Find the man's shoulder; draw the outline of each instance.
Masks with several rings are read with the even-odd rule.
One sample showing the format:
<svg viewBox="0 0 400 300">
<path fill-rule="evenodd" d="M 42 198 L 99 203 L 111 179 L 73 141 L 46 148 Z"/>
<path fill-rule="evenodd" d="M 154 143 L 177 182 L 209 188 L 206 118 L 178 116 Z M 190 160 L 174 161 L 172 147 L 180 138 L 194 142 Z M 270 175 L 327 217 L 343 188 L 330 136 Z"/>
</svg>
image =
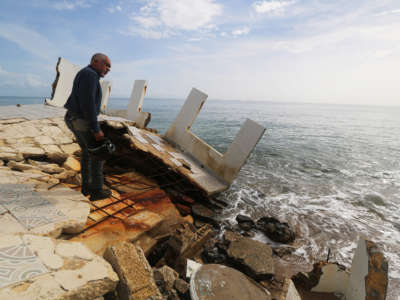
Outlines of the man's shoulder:
<svg viewBox="0 0 400 300">
<path fill-rule="evenodd" d="M 98 76 L 95 70 L 90 67 L 91 66 L 87 66 L 83 68 L 78 72 L 77 76 L 78 75 L 83 76 L 94 77 L 92 78 L 97 78 Z"/>
</svg>

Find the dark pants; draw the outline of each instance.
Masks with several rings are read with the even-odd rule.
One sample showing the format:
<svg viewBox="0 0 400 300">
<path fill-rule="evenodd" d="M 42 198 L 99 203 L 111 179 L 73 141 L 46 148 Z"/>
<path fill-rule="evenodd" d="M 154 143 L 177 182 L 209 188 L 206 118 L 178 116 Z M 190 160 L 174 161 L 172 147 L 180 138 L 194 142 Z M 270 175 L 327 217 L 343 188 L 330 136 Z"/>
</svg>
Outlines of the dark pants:
<svg viewBox="0 0 400 300">
<path fill-rule="evenodd" d="M 69 111 L 68 111 L 65 116 L 64 120 L 69 129 L 72 131 L 76 138 L 76 139 L 82 150 L 81 165 L 82 187 L 82 191 L 85 192 L 102 189 L 104 181 L 103 169 L 104 161 L 98 160 L 92 155 L 88 152 L 88 148 L 93 148 L 97 146 L 97 143 L 95 139 L 94 135 L 89 126 L 89 122 L 84 119 L 78 115 Z"/>
</svg>

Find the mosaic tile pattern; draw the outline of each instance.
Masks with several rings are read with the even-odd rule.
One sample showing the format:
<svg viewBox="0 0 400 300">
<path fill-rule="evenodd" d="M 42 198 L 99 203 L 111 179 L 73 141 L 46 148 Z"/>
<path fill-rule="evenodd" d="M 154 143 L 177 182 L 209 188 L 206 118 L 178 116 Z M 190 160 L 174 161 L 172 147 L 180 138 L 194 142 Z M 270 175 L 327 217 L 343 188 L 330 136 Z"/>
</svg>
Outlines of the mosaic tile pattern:
<svg viewBox="0 0 400 300">
<path fill-rule="evenodd" d="M 66 216 L 52 204 L 34 191 L 32 186 L 14 184 L 9 184 L 5 185 L 0 185 L 0 204 L 5 208 L 28 230 L 34 228 L 66 219 Z"/>
<path fill-rule="evenodd" d="M 25 280 L 44 273 L 49 272 L 46 268 L 28 247 L 28 246 L 22 243 L 22 244 L 10 246 L 4 248 L 0 248 L 0 288 L 21 281 Z"/>
</svg>

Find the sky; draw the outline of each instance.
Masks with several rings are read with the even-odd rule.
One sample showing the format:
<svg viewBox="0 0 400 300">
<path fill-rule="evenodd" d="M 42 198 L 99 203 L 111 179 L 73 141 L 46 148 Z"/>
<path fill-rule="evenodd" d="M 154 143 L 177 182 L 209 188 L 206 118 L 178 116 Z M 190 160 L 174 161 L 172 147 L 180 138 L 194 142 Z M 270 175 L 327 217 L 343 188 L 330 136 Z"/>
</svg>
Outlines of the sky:
<svg viewBox="0 0 400 300">
<path fill-rule="evenodd" d="M 392 0 L 166 0 L 32 0 L 28 1 L 0 0 L 0 96 L 49 96 L 56 73 L 55 68 L 59 56 L 83 67 L 87 65 L 92 54 L 101 51 L 110 57 L 112 64 L 111 72 L 105 78 L 112 81 L 111 97 L 129 97 L 135 79 L 148 79 L 147 96 L 157 98 L 185 98 L 193 86 L 204 92 L 212 99 L 358 104 L 377 105 L 399 105 L 400 87 L 400 0 Z"/>
</svg>

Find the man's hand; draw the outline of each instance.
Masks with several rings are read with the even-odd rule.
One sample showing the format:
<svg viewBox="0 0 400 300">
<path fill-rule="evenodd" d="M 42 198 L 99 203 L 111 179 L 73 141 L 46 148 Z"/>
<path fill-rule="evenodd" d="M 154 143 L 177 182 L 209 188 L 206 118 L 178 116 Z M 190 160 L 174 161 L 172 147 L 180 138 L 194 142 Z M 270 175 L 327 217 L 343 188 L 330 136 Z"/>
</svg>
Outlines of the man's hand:
<svg viewBox="0 0 400 300">
<path fill-rule="evenodd" d="M 104 140 L 104 133 L 101 131 L 97 132 L 95 132 L 94 135 L 96 141 L 100 141 Z"/>
</svg>

